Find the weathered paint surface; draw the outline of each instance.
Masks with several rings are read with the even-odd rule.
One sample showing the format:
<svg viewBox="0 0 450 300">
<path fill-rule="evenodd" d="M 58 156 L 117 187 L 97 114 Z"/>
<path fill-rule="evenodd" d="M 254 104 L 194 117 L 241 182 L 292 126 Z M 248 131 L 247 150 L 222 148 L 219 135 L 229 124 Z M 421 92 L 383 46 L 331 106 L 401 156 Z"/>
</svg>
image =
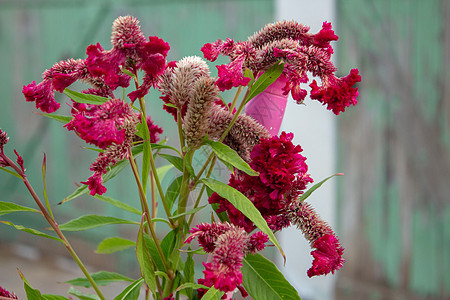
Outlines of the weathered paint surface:
<svg viewBox="0 0 450 300">
<path fill-rule="evenodd" d="M 35 186 L 38 194 L 42 195 L 40 171 L 44 150 L 47 156 L 47 180 L 49 196 L 59 223 L 83 214 L 97 214 L 128 218 L 136 217 L 87 196 L 60 206 L 55 205 L 76 189 L 75 183 L 86 180 L 90 176 L 89 165 L 96 157 L 96 153 L 80 148 L 86 146 L 72 133 L 67 132 L 59 123 L 36 115 L 34 105 L 26 102 L 21 92 L 22 86 L 40 78 L 43 71 L 57 61 L 71 57 L 85 58 L 85 46 L 99 42 L 107 50 L 110 46 L 111 24 L 117 16 L 130 14 L 139 18 L 141 27 L 146 36 L 157 35 L 169 43 L 173 49 L 169 52 L 168 60 L 178 60 L 187 55 L 202 55 L 200 49 L 204 43 L 231 37 L 237 40 L 244 39 L 273 19 L 273 0 L 218 1 L 191 1 L 187 0 L 167 1 L 158 0 L 142 1 L 117 0 L 113 1 L 88 1 L 15 0 L 0 2 L 0 89 L 1 93 L 0 126 L 11 138 L 8 150 L 10 154 L 14 147 L 23 155 L 28 171 L 28 177 Z M 108 185 L 108 196 L 119 199 L 127 199 L 128 204 L 139 207 L 139 200 L 130 170 L 126 170 Z M 32 200 L 28 197 L 24 188 L 15 178 L 5 173 L 0 173 L 0 201 L 12 201 L 22 205 L 33 206 Z M 162 103 L 154 92 L 147 100 L 148 108 L 155 122 L 166 129 L 162 137 L 167 136 L 170 143 L 176 143 L 175 126 L 172 117 L 162 110 Z M 41 218 L 23 214 L 13 214 L 1 218 L 26 226 L 38 226 L 42 231 L 46 225 L 40 221 Z M 92 244 L 99 242 L 99 238 L 121 234 L 115 226 L 108 226 L 82 233 L 84 238 L 90 238 Z M 24 233 L 18 234 L 6 225 L 0 225 L 0 241 L 10 241 L 14 239 L 25 241 L 30 237 Z M 69 114 L 69 108 L 64 103 L 58 114 Z M 63 103 L 69 100 L 63 95 L 57 95 L 57 101 Z M 166 187 L 175 174 L 169 174 L 163 183 Z M 134 235 L 136 231 L 130 227 L 130 232 Z M 126 263 L 119 267 L 131 267 Z M 132 253 L 129 258 L 135 263 Z M 159 165 L 167 164 L 160 160 Z M 212 67 L 212 74 L 217 71 Z"/>
<path fill-rule="evenodd" d="M 338 297 L 344 299 L 450 299 L 450 293 L 450 164 L 450 77 L 448 71 L 450 67 L 450 2 L 445 0 L 421 1 L 372 1 L 347 0 L 338 2 L 339 31 L 341 38 L 338 51 L 340 70 L 348 70 L 353 66 L 358 66 L 363 78 L 360 88 L 360 104 L 339 119 L 341 169 L 346 173 L 346 182 L 340 190 L 340 226 L 347 255 L 347 263 L 340 275 L 338 285 Z M 356 216 L 350 215 L 349 211 L 356 212 Z"/>
</svg>

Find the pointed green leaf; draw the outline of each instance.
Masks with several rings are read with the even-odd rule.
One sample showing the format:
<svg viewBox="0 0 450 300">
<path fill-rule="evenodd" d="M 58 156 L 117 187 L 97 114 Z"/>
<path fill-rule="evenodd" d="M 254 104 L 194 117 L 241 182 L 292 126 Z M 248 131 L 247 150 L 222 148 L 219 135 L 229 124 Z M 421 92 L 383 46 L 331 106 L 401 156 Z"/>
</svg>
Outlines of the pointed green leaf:
<svg viewBox="0 0 450 300">
<path fill-rule="evenodd" d="M 300 202 L 305 200 L 316 190 L 322 186 L 325 182 L 334 177 L 344 175 L 343 173 L 338 173 L 328 177 L 316 184 L 305 192 L 304 194 L 300 196 L 298 200 L 300 201 Z"/>
<path fill-rule="evenodd" d="M 176 290 L 177 292 L 184 289 L 188 288 L 195 289 L 200 289 L 200 288 L 208 290 L 210 288 L 206 286 L 201 284 L 197 284 L 192 282 L 188 282 L 179 286 Z"/>
<path fill-rule="evenodd" d="M 61 123 L 66 124 L 72 120 L 74 118 L 71 116 L 66 116 L 53 114 L 47 113 L 39 113 L 39 114 L 49 118 L 57 121 Z"/>
<path fill-rule="evenodd" d="M 142 130 L 141 132 L 143 140 L 143 147 L 142 168 L 142 185 L 144 190 L 144 194 L 147 190 L 147 183 L 151 166 L 151 161 L 152 149 L 150 143 L 150 135 L 148 125 L 144 115 L 142 115 L 142 120 L 143 120 L 140 125 L 142 126 Z"/>
<path fill-rule="evenodd" d="M 179 108 L 175 105 L 171 103 L 164 103 L 164 106 L 166 106 L 178 109 Z"/>
<path fill-rule="evenodd" d="M 165 197 L 166 202 L 169 209 L 169 211 L 171 211 L 174 204 L 179 195 L 181 187 L 183 176 L 179 176 L 173 180 L 167 189 L 167 191 Z"/>
<path fill-rule="evenodd" d="M 22 180 L 23 179 L 22 176 L 21 176 L 13 171 L 5 168 L 4 167 L 0 167 L 0 170 L 2 170 Z"/>
<path fill-rule="evenodd" d="M 107 238 L 102 241 L 98 246 L 96 252 L 96 253 L 103 254 L 108 254 L 113 253 L 127 249 L 131 247 L 133 247 L 137 244 L 135 242 L 127 239 L 116 237 L 110 237 L 112 238 Z"/>
<path fill-rule="evenodd" d="M 189 158 L 190 158 L 190 155 L 185 155 L 183 160 L 187 170 L 188 171 L 191 178 L 194 178 L 195 176 L 195 172 L 193 168 Z"/>
<path fill-rule="evenodd" d="M 74 101 L 80 103 L 99 105 L 103 104 L 109 100 L 108 98 L 103 97 L 91 94 L 86 94 L 70 90 L 70 89 L 66 88 L 63 92 L 65 94 Z"/>
<path fill-rule="evenodd" d="M 130 71 L 127 69 L 123 68 L 122 71 L 123 73 L 131 77 L 136 80 L 137 79 L 135 74 L 134 74 Z"/>
<path fill-rule="evenodd" d="M 70 287 L 68 293 L 82 300 L 100 300 L 100 298 L 96 295 L 84 293 L 75 289 L 76 288 Z"/>
<path fill-rule="evenodd" d="M 166 258 L 168 259 L 174 248 L 176 243 L 177 234 L 178 230 L 176 229 L 174 229 L 166 234 L 166 235 L 161 242 L 161 248 Z"/>
<path fill-rule="evenodd" d="M 220 142 L 209 140 L 207 140 L 202 143 L 209 145 L 212 149 L 219 159 L 234 166 L 236 168 L 246 173 L 251 176 L 256 176 L 259 174 L 253 170 L 236 152 L 228 146 Z"/>
<path fill-rule="evenodd" d="M 248 218 L 261 230 L 268 235 L 270 240 L 278 249 L 284 258 L 286 258 L 283 251 L 280 245 L 274 235 L 272 231 L 269 227 L 259 211 L 247 197 L 232 187 L 222 182 L 215 180 L 211 178 L 207 178 L 200 180 L 219 195 L 229 201 L 233 206 L 244 214 Z"/>
<path fill-rule="evenodd" d="M 157 174 L 160 181 L 161 182 L 163 181 L 165 177 L 168 173 L 174 166 L 170 164 L 169 165 L 165 165 L 157 168 Z"/>
<path fill-rule="evenodd" d="M 50 294 L 43 294 L 42 297 L 42 299 L 47 300 L 70 300 L 70 299 L 63 296 Z"/>
<path fill-rule="evenodd" d="M 90 229 L 107 225 L 118 224 L 139 224 L 139 223 L 123 219 L 112 217 L 107 216 L 91 215 L 86 215 L 80 217 L 76 219 L 71 220 L 66 223 L 59 226 L 61 230 L 66 231 L 80 231 Z"/>
<path fill-rule="evenodd" d="M 24 211 L 31 212 L 39 213 L 41 212 L 35 209 L 22 206 L 18 205 L 14 203 L 8 202 L 4 202 L 0 201 L 0 216 L 14 212 Z"/>
<path fill-rule="evenodd" d="M 101 286 L 105 286 L 115 282 L 119 282 L 126 281 L 132 282 L 134 280 L 126 276 L 117 273 L 111 272 L 101 271 L 96 273 L 92 273 L 91 276 L 93 278 L 97 285 Z M 77 286 L 88 288 L 92 286 L 90 282 L 84 277 L 80 277 L 75 279 L 64 282 L 66 283 Z"/>
<path fill-rule="evenodd" d="M 8 221 L 0 221 L 0 223 L 11 226 L 17 229 L 18 230 L 29 233 L 35 235 L 51 239 L 62 242 L 62 240 L 57 237 L 51 236 L 47 234 L 41 232 L 37 230 L 29 228 L 27 228 L 21 225 L 16 225 Z"/>
<path fill-rule="evenodd" d="M 130 285 L 121 292 L 118 296 L 113 299 L 115 300 L 137 300 L 139 296 L 141 287 L 144 282 L 144 278 L 139 278 L 139 279 L 130 284 Z"/>
<path fill-rule="evenodd" d="M 164 265 L 160 256 L 157 250 L 156 244 L 153 240 L 148 234 L 144 233 L 144 239 L 146 248 L 157 270 L 165 270 Z"/>
<path fill-rule="evenodd" d="M 42 296 L 39 290 L 32 288 L 32 287 L 28 282 L 21 271 L 19 269 L 19 274 L 21 278 L 24 283 L 24 287 L 27 297 L 27 299 L 39 300 L 42 299 Z"/>
<path fill-rule="evenodd" d="M 193 259 L 193 253 L 189 252 L 188 251 L 186 260 L 184 264 L 183 272 L 184 276 L 184 279 L 186 283 L 193 283 L 194 281 L 195 270 L 194 267 L 195 267 L 195 263 Z M 187 295 L 189 299 L 191 299 L 193 293 L 192 288 L 187 288 Z M 188 250 L 192 250 L 190 248 L 190 246 Z"/>
<path fill-rule="evenodd" d="M 250 254 L 245 257 L 241 271 L 243 275 L 243 284 L 247 292 L 255 299 L 269 300 L 276 299 L 280 299 L 300 300 L 298 293 L 294 287 L 289 283 L 275 265 L 269 260 L 259 254 Z"/>
<path fill-rule="evenodd" d="M 224 294 L 224 292 L 216 289 L 213 287 L 212 287 L 203 295 L 202 300 L 220 300 L 221 298 Z"/>
<path fill-rule="evenodd" d="M 159 156 L 160 156 L 168 161 L 176 168 L 182 172 L 183 172 L 183 168 L 184 162 L 183 164 L 183 159 L 177 156 L 170 155 L 166 154 L 159 154 Z"/>
<path fill-rule="evenodd" d="M 141 274 L 145 282 L 151 291 L 155 294 L 156 288 L 156 284 L 155 271 L 152 264 L 152 260 L 145 242 L 142 222 L 139 231 L 136 246 L 136 254 L 139 265 L 141 270 Z"/>
<path fill-rule="evenodd" d="M 264 91 L 264 90 L 278 79 L 282 73 L 284 68 L 284 63 L 278 63 L 280 62 L 276 63 L 267 70 L 255 81 L 248 94 L 246 101 L 247 102 L 249 101 L 257 95 Z"/>
<path fill-rule="evenodd" d="M 174 220 L 182 216 L 188 215 L 196 213 L 206 207 L 208 205 L 203 205 L 205 206 L 198 207 L 194 209 L 188 211 L 180 214 L 174 215 L 171 217 L 169 218 Z"/>
<path fill-rule="evenodd" d="M 140 215 L 142 214 L 141 211 L 119 200 L 113 199 L 113 198 L 101 195 L 95 195 L 94 197 L 100 200 L 108 203 L 111 204 L 116 207 L 121 209 L 135 214 Z"/>
</svg>

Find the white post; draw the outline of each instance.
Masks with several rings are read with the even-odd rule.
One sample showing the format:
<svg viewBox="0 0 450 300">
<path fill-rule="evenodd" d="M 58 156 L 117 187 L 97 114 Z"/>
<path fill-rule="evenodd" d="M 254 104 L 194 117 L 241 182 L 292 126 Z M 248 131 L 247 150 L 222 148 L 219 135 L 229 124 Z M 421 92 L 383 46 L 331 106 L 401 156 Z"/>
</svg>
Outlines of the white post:
<svg viewBox="0 0 450 300">
<path fill-rule="evenodd" d="M 294 144 L 299 144 L 303 149 L 302 155 L 306 156 L 310 174 L 316 183 L 326 177 L 338 172 L 336 168 L 336 136 L 335 115 L 324 107 L 317 101 L 307 98 L 304 105 L 297 105 L 292 98 L 288 99 L 288 103 L 285 116 L 280 131 L 294 132 Z M 293 226 L 279 233 L 278 238 L 287 256 L 287 262 L 285 267 L 281 256 L 277 257 L 277 263 L 279 268 L 298 291 L 303 300 L 329 300 L 334 299 L 334 293 L 335 275 L 331 275 L 308 278 L 305 272 L 311 267 L 313 258 L 310 254 L 311 248 L 299 230 Z M 311 27 L 310 32 L 316 33 L 321 29 L 323 21 L 327 21 L 335 25 L 335 17 L 334 0 L 309 1 L 305 0 L 276 0 L 276 20 L 293 20 Z M 336 206 L 336 193 L 334 182 L 330 181 L 326 183 L 307 200 L 316 210 L 332 227 L 335 223 Z M 305 84 L 305 88 L 309 91 L 309 87 Z"/>
</svg>

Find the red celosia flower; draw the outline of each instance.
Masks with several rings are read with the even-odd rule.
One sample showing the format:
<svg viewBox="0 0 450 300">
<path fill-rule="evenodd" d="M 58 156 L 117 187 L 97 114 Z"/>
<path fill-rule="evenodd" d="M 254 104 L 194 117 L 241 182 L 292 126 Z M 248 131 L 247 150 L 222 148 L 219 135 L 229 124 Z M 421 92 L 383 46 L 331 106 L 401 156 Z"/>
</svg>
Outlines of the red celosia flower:
<svg viewBox="0 0 450 300">
<path fill-rule="evenodd" d="M 97 194 L 100 195 L 104 194 L 107 190 L 103 183 L 102 173 L 98 172 L 94 173 L 91 177 L 90 176 L 86 182 L 80 182 L 87 185 L 90 191 L 90 194 L 93 196 Z"/>
<path fill-rule="evenodd" d="M 311 98 L 320 101 L 323 105 L 327 105 L 327 109 L 332 110 L 337 116 L 340 112 L 344 112 L 346 107 L 357 104 L 358 88 L 353 87 L 356 83 L 361 81 L 361 77 L 358 73 L 358 69 L 352 69 L 349 75 L 342 78 L 338 78 L 333 76 L 328 77 L 326 81 L 324 81 L 321 87 L 318 86 L 315 80 L 310 84 L 311 89 Z"/>
<path fill-rule="evenodd" d="M 203 284 L 210 287 L 213 286 L 217 289 L 226 292 L 234 291 L 236 287 L 239 287 L 242 282 L 242 274 L 240 270 L 242 266 L 242 261 L 245 255 L 264 249 L 265 244 L 268 240 L 268 236 L 264 233 L 260 232 L 250 235 L 241 228 L 228 223 L 203 223 L 190 230 L 192 234 L 184 243 L 190 243 L 194 238 L 198 238 L 200 244 L 206 252 L 211 253 L 207 263 L 203 263 L 205 267 L 204 273 L 205 279 L 199 279 L 199 283 Z M 203 296 L 204 290 L 199 290 L 199 295 Z"/>
<path fill-rule="evenodd" d="M 343 249 L 338 241 L 334 235 L 328 234 L 318 238 L 314 243 L 312 247 L 317 249 L 311 252 L 314 258 L 312 267 L 306 272 L 309 277 L 320 275 L 325 275 L 331 272 L 333 274 L 343 266 L 344 260 L 342 257 L 343 253 Z"/>
<path fill-rule="evenodd" d="M 292 144 L 293 134 L 283 132 L 280 137 L 276 136 L 269 139 L 264 139 L 252 149 L 250 166 L 256 171 L 259 172 L 259 176 L 250 176 L 241 172 L 236 172 L 236 175 L 232 174 L 229 183 L 229 185 L 235 188 L 249 198 L 269 224 L 273 230 L 279 230 L 281 225 L 287 226 L 290 222 L 283 222 L 274 216 L 280 215 L 285 207 L 302 194 L 307 184 L 313 181 L 307 173 L 308 168 L 305 162 L 306 158 L 301 155 L 302 147 Z M 254 227 L 253 223 L 248 219 L 227 200 L 214 193 L 209 200 L 210 203 L 219 203 L 218 212 L 227 211 L 231 222 L 242 227 L 247 231 L 251 231 Z"/>
<path fill-rule="evenodd" d="M 104 149 L 114 143 L 121 144 L 125 138 L 125 130 L 122 128 L 127 120 L 131 120 L 136 118 L 136 115 L 130 105 L 119 99 L 113 99 L 99 106 L 94 110 L 86 111 L 76 114 L 72 120 L 64 126 L 70 131 L 75 131 L 78 135 L 81 138 L 87 142 L 95 145 L 102 149 Z"/>
<path fill-rule="evenodd" d="M 10 292 L 6 290 L 0 286 L 0 295 L 1 297 L 5 297 L 7 299 L 18 299 L 16 295 L 15 294 Z"/>
<path fill-rule="evenodd" d="M 334 73 L 336 69 L 331 61 L 332 48 L 330 42 L 338 39 L 333 30 L 330 23 L 324 22 L 321 30 L 316 34 L 308 33 L 309 28 L 293 21 L 283 21 L 268 25 L 243 42 L 229 39 L 225 41 L 219 40 L 213 43 L 205 44 L 201 49 L 206 59 L 214 62 L 220 54 L 230 57 L 230 64 L 218 66 L 219 74 L 217 85 L 223 91 L 241 85 L 247 85 L 248 80 L 243 76 L 245 69 L 250 69 L 256 77 L 281 59 L 285 64 L 283 73 L 288 80 L 283 89 L 285 96 L 290 92 L 297 103 L 302 103 L 306 96 L 307 90 L 301 88 L 301 83 L 308 83 L 307 71 L 318 77 L 324 82 L 330 81 L 333 88 L 324 88 L 321 96 L 322 102 L 336 102 L 328 99 L 333 99 L 337 89 L 341 91 L 342 98 L 347 97 L 347 101 L 341 98 L 340 102 L 346 101 L 345 105 L 356 102 L 354 93 L 344 93 L 343 91 L 351 90 L 355 82 L 360 81 L 353 76 L 352 80 L 342 79 L 336 80 Z M 327 106 L 336 113 L 341 107 L 335 109 L 336 105 Z M 318 100 L 317 96 L 312 98 Z"/>
</svg>

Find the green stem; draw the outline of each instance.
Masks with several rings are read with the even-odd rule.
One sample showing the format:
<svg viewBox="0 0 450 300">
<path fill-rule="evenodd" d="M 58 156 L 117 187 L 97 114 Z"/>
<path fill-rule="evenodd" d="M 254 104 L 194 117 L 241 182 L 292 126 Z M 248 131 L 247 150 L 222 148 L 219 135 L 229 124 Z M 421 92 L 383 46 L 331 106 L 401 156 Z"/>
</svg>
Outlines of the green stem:
<svg viewBox="0 0 450 300">
<path fill-rule="evenodd" d="M 149 230 L 150 230 L 150 234 L 155 243 L 156 248 L 164 266 L 166 272 L 170 279 L 173 275 L 168 265 L 159 242 L 157 238 L 152 219 L 149 210 L 146 197 L 145 195 L 136 165 L 132 156 L 131 150 L 129 150 L 129 159 L 130 163 L 138 188 L 141 200 L 147 221 Z"/>
<path fill-rule="evenodd" d="M 10 166 L 22 177 L 22 180 L 33 198 L 41 211 L 43 215 L 49 224 L 58 236 L 62 241 L 69 253 L 76 262 L 81 270 L 96 292 L 100 299 L 105 300 L 105 298 L 101 292 L 97 285 L 84 265 L 81 260 L 77 255 L 73 248 L 69 242 L 60 229 L 57 223 L 48 212 L 40 199 L 27 179 L 23 171 L 11 160 L 5 155 L 2 155 L 2 157 L 8 164 Z"/>
</svg>

